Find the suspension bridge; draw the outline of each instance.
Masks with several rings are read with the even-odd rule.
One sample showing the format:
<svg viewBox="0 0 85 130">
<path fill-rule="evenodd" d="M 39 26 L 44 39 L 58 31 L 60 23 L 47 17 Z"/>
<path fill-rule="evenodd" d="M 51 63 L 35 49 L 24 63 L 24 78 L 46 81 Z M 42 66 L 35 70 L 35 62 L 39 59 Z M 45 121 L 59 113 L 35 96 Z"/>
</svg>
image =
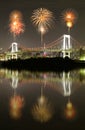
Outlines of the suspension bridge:
<svg viewBox="0 0 85 130">
<path fill-rule="evenodd" d="M 79 51 L 81 47 L 81 44 L 69 35 L 64 34 L 64 35 L 61 36 L 61 37 L 54 41 L 45 45 L 44 43 L 43 47 L 31 48 L 27 48 L 15 42 L 10 45 L 10 46 L 6 51 L 6 59 L 16 59 L 22 57 L 23 57 L 22 54 L 23 56 L 24 54 L 24 59 L 26 55 L 26 57 L 30 56 L 28 57 L 38 56 L 36 57 L 40 56 L 55 57 L 67 57 L 75 59 L 79 57 L 80 53 Z"/>
</svg>

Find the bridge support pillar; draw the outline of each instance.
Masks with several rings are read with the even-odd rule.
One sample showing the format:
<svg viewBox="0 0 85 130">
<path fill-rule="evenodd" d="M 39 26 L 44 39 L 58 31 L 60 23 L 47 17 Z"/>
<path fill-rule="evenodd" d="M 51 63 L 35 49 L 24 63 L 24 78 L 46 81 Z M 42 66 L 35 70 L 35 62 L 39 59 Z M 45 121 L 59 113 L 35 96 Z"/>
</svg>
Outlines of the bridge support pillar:
<svg viewBox="0 0 85 130">
<path fill-rule="evenodd" d="M 16 53 L 12 53 L 12 59 L 17 59 L 18 57 Z"/>
<path fill-rule="evenodd" d="M 71 56 L 71 52 L 69 51 L 64 50 L 62 51 L 63 55 L 63 58 L 68 57 L 70 58 Z"/>
<path fill-rule="evenodd" d="M 12 50 L 11 51 L 12 55 L 12 59 L 17 59 L 18 57 L 16 52 L 18 52 L 18 44 L 14 42 L 13 44 L 12 42 Z"/>
<path fill-rule="evenodd" d="M 70 35 L 64 35 L 63 39 L 63 43 L 62 50 L 63 48 L 62 54 L 63 52 L 63 58 L 68 57 L 70 58 L 71 54 L 70 56 L 71 51 L 70 53 L 71 46 L 70 41 Z"/>
</svg>

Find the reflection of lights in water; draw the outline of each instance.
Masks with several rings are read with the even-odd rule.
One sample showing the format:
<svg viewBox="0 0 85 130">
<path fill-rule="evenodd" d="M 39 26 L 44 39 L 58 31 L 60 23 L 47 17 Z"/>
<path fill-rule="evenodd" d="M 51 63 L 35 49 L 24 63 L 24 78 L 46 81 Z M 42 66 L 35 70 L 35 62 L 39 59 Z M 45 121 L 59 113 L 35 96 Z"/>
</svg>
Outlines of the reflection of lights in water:
<svg viewBox="0 0 85 130">
<path fill-rule="evenodd" d="M 24 105 L 24 99 L 19 96 L 13 96 L 12 98 L 11 96 L 10 103 L 10 116 L 15 119 L 19 119 L 21 116 L 21 110 Z"/>
<path fill-rule="evenodd" d="M 46 100 L 44 96 L 42 96 L 38 99 L 38 103 L 41 105 L 42 105 L 47 102 L 46 101 Z"/>
<path fill-rule="evenodd" d="M 79 71 L 81 75 L 85 76 L 85 69 L 80 69 L 80 71 Z"/>
<path fill-rule="evenodd" d="M 71 91 L 72 81 L 70 78 L 70 72 L 67 73 L 63 72 L 62 79 L 62 84 L 64 92 L 64 96 L 70 96 L 71 95 Z"/>
<path fill-rule="evenodd" d="M 52 117 L 53 113 L 51 104 L 50 104 L 45 96 L 41 96 L 38 100 L 38 102 L 33 106 L 32 110 L 32 114 L 35 120 L 36 120 L 42 123 L 45 122 L 49 121 Z"/>
<path fill-rule="evenodd" d="M 11 80 L 12 78 L 12 83 L 11 84 L 12 88 L 16 89 L 18 86 L 18 71 L 12 71 Z"/>
<path fill-rule="evenodd" d="M 83 61 L 85 61 L 85 55 L 81 55 L 83 56 L 80 56 L 80 60 Z"/>
<path fill-rule="evenodd" d="M 75 108 L 71 102 L 69 101 L 66 105 L 64 112 L 64 114 L 66 119 L 70 119 L 70 120 L 75 118 L 76 116 L 76 112 Z"/>
</svg>

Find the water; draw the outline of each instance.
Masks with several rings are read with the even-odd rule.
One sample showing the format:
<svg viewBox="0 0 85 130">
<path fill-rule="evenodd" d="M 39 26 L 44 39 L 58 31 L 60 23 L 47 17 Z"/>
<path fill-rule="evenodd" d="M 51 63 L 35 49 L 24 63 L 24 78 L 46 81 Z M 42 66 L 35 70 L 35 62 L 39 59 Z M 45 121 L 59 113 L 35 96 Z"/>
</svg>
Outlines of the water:
<svg viewBox="0 0 85 130">
<path fill-rule="evenodd" d="M 85 69 L 71 70 L 73 71 L 65 72 L 40 72 L 20 71 L 13 71 L 5 69 L 0 69 L 0 127 L 3 129 L 12 129 L 17 130 L 22 129 L 20 130 L 31 129 L 37 129 L 41 130 L 54 129 L 74 129 L 74 128 L 78 130 L 79 129 L 85 128 Z"/>
</svg>

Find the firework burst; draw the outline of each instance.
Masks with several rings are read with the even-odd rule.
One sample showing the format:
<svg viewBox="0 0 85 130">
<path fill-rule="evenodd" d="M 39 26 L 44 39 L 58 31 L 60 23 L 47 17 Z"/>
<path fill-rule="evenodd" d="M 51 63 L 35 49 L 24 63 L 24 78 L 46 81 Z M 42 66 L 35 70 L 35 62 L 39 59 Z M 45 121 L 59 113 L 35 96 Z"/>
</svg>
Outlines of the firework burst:
<svg viewBox="0 0 85 130">
<path fill-rule="evenodd" d="M 54 21 L 53 13 L 47 9 L 43 8 L 39 8 L 33 11 L 33 15 L 32 15 L 31 19 L 33 23 L 38 29 L 38 30 L 41 34 L 41 45 L 43 42 L 43 36 L 49 29 L 50 28 L 54 25 L 52 24 Z"/>
<path fill-rule="evenodd" d="M 11 12 L 10 15 L 10 21 L 18 20 L 22 20 L 22 13 L 20 11 L 16 10 L 15 10 Z"/>
<path fill-rule="evenodd" d="M 24 32 L 24 27 L 23 29 L 24 25 L 21 21 L 13 21 L 13 22 L 9 24 L 10 28 L 10 32 L 14 34 L 12 35 L 19 35 L 19 34 Z"/>
<path fill-rule="evenodd" d="M 44 34 L 47 30 L 48 32 L 48 29 L 52 27 L 53 19 L 54 19 L 53 14 L 52 12 L 44 8 L 39 8 L 33 11 L 33 15 L 32 15 L 31 19 L 34 25 L 38 27 L 38 28 L 40 32 L 42 27 L 43 27 L 45 31 L 44 30 Z"/>
<path fill-rule="evenodd" d="M 22 20 L 22 13 L 20 11 L 16 11 L 16 10 L 12 12 L 11 11 L 10 17 L 10 21 L 9 19 L 10 23 L 9 25 L 10 31 L 13 35 L 14 37 L 24 32 L 24 24 Z"/>
<path fill-rule="evenodd" d="M 62 15 L 62 19 L 64 23 L 65 23 L 68 28 L 70 28 L 76 23 L 78 16 L 76 11 L 72 9 L 68 9 L 64 11 L 63 11 Z"/>
</svg>

